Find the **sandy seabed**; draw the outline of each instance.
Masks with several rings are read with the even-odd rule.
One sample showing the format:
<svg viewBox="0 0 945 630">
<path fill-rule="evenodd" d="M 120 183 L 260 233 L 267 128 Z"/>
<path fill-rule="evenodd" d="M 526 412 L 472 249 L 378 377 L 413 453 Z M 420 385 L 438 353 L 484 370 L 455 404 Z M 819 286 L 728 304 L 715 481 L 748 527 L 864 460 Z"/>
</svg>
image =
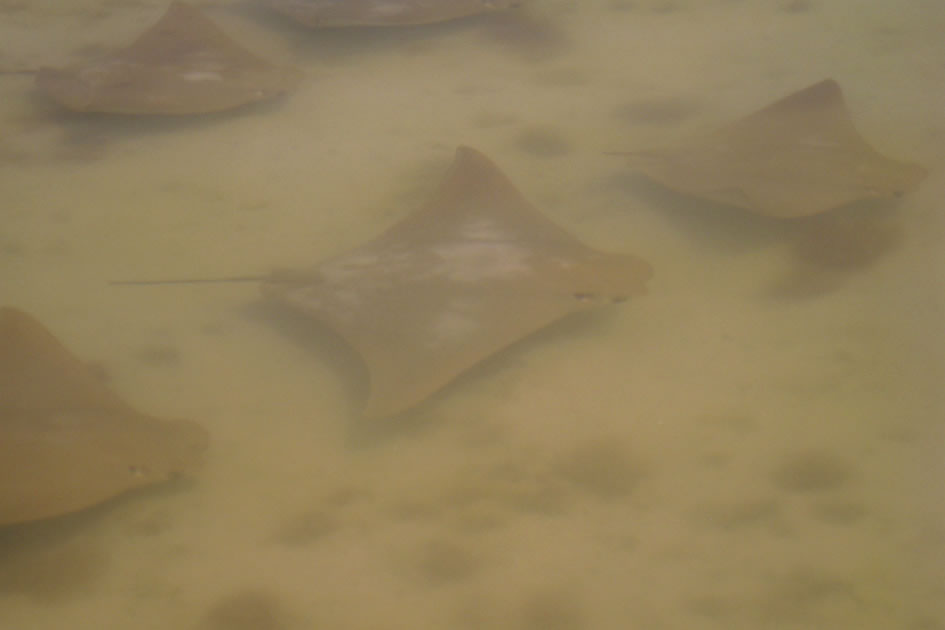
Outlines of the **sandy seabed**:
<svg viewBox="0 0 945 630">
<path fill-rule="evenodd" d="M 283 100 L 231 114 L 176 121 L 64 116 L 35 93 L 29 75 L 0 74 L 0 302 L 33 313 L 79 355 L 104 364 L 115 390 L 144 411 L 201 421 L 213 437 L 206 467 L 194 480 L 136 494 L 73 517 L 0 530 L 0 626 L 13 629 L 521 629 L 832 628 L 932 630 L 945 627 L 945 438 L 942 381 L 945 371 L 945 173 L 945 5 L 938 1 L 534 0 L 523 19 L 479 19 L 401 30 L 310 32 L 249 3 L 206 2 L 208 15 L 246 46 L 307 73 L 300 90 Z M 234 275 L 307 265 L 360 244 L 424 203 L 461 143 L 489 154 L 546 215 L 596 248 L 638 254 L 656 268 L 648 296 L 544 331 L 483 364 L 416 411 L 394 421 L 368 424 L 357 417 L 367 384 L 357 357 L 326 331 L 290 335 L 259 310 L 253 285 L 119 288 L 110 279 Z M 860 132 L 884 153 L 925 164 L 931 173 L 920 189 L 889 211 L 902 231 L 898 246 L 871 264 L 841 271 L 801 264 L 780 226 L 654 190 L 603 152 L 656 145 L 731 120 L 827 76 L 841 83 Z M 0 68 L 11 70 L 63 64 L 128 42 L 162 12 L 162 2 L 0 1 Z"/>
</svg>

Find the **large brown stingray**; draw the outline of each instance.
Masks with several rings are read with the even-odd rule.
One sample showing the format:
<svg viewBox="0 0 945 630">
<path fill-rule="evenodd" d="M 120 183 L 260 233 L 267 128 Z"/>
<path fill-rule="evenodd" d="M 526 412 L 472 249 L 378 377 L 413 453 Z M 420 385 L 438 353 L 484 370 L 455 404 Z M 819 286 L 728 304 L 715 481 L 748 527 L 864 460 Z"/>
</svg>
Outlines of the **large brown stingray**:
<svg viewBox="0 0 945 630">
<path fill-rule="evenodd" d="M 196 8 L 176 2 L 171 4 L 162 18 L 130 46 L 98 60 L 68 69 L 40 69 L 36 80 L 39 88 L 66 108 L 83 112 L 180 115 L 216 112 L 275 97 L 295 87 L 302 76 L 297 70 L 276 66 L 258 57 L 235 43 L 218 27 Z"/>
<path fill-rule="evenodd" d="M 0 307 L 0 525 L 36 520 L 73 512 L 100 503 L 130 489 L 166 480 L 178 474 L 193 471 L 200 462 L 208 440 L 205 430 L 191 421 L 158 419 L 138 412 L 110 391 L 92 371 L 71 353 L 35 319 L 18 309 Z"/>
<path fill-rule="evenodd" d="M 276 10 L 309 27 L 388 26 L 421 25 L 445 21 L 480 14 L 504 10 L 520 5 L 522 0 L 268 0 L 269 4 Z"/>
<path fill-rule="evenodd" d="M 628 153 L 631 166 L 667 187 L 677 191 L 746 209 L 768 216 L 790 218 L 816 214 L 860 199 L 897 197 L 915 188 L 927 173 L 921 166 L 888 158 L 875 151 L 856 131 L 838 84 L 830 78 L 786 97 L 746 117 L 714 131 L 687 139 L 672 147 Z"/>
<path fill-rule="evenodd" d="M 571 313 L 610 304 L 645 292 L 645 285 L 652 272 L 648 264 L 635 256 L 605 253 L 591 249 L 539 213 L 489 158 L 473 149 L 461 146 L 445 180 L 429 204 L 366 244 L 307 270 L 276 273 L 262 285 L 265 294 L 302 311 L 333 328 L 359 352 L 368 367 L 371 389 L 365 413 L 374 418 L 393 415 L 419 403 L 473 365 L 527 335 Z"/>
</svg>

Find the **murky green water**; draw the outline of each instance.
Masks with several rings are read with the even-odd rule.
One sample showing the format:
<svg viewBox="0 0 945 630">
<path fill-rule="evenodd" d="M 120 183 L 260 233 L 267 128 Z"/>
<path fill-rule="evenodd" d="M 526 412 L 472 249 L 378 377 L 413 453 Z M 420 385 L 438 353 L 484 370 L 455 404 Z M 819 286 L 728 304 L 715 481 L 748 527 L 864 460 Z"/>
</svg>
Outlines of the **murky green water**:
<svg viewBox="0 0 945 630">
<path fill-rule="evenodd" d="M 534 0 L 531 21 L 478 20 L 393 31 L 311 33 L 248 4 L 213 3 L 207 13 L 245 46 L 307 72 L 300 90 L 282 101 L 230 115 L 170 121 L 63 116 L 33 92 L 30 75 L 0 74 L 0 301 L 35 314 L 80 356 L 103 364 L 115 390 L 144 411 L 203 422 L 214 440 L 205 471 L 192 482 L 143 493 L 72 518 L 0 531 L 0 626 L 26 629 L 308 628 L 409 629 L 941 628 L 945 622 L 945 435 L 943 429 L 945 238 L 943 211 L 945 9 L 937 2 Z M 261 312 L 253 285 L 115 288 L 110 279 L 247 274 L 309 264 L 359 245 L 424 202 L 461 143 L 487 152 L 545 214 L 596 248 L 639 254 L 656 268 L 649 295 L 542 333 L 478 368 L 416 412 L 394 422 L 367 425 L 357 419 L 366 386 L 357 357 L 327 333 L 300 334 Z M 727 122 L 827 76 L 840 81 L 860 131 L 883 153 L 925 164 L 932 172 L 920 189 L 886 212 L 901 238 L 883 256 L 840 269 L 800 261 L 787 228 L 655 190 L 603 152 L 656 145 Z M 51 2 L 0 2 L 0 64 L 7 70 L 59 64 L 128 42 L 162 12 L 162 3 L 74 1 L 66 8 Z"/>
</svg>

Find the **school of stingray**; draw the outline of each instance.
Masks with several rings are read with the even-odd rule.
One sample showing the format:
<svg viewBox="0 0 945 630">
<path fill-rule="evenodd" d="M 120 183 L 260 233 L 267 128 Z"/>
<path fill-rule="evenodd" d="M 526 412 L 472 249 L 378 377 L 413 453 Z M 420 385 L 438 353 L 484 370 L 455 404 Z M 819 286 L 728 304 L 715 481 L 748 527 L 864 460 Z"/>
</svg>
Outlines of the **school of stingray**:
<svg viewBox="0 0 945 630">
<path fill-rule="evenodd" d="M 549 324 L 577 312 L 605 307 L 643 295 L 653 271 L 647 262 L 631 254 L 597 251 L 542 215 L 490 158 L 471 147 L 459 147 L 444 180 L 425 206 L 360 247 L 305 269 L 276 271 L 259 279 L 264 297 L 302 313 L 335 331 L 361 356 L 370 381 L 364 416 L 384 419 L 412 409 L 474 365 Z M 94 371 L 29 314 L 10 306 L 0 309 L 0 525 L 34 521 L 86 509 L 130 490 L 197 471 L 208 443 L 208 433 L 196 422 L 155 418 L 137 410 L 111 391 Z M 631 168 L 672 191 L 781 220 L 804 220 L 865 199 L 895 199 L 915 189 L 926 173 L 921 166 L 885 157 L 872 148 L 854 127 L 838 83 L 827 78 L 744 117 L 674 145 L 623 153 Z M 67 110 L 124 115 L 194 115 L 220 111 L 286 95 L 303 80 L 301 71 L 268 63 L 232 40 L 197 8 L 174 2 L 160 20 L 127 47 L 77 67 L 38 70 L 36 88 Z M 445 21 L 484 12 L 517 10 L 514 0 L 267 0 L 273 9 L 309 27 L 389 27 Z"/>
</svg>

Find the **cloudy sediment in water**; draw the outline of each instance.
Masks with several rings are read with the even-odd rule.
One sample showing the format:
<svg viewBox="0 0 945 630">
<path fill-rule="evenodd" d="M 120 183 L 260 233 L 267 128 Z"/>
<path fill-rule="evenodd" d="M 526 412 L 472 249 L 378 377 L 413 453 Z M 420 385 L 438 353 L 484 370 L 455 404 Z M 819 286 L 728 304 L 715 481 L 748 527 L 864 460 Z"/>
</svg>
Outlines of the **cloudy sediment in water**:
<svg viewBox="0 0 945 630">
<path fill-rule="evenodd" d="M 275 64 L 299 68 L 305 75 L 294 93 L 230 113 L 168 118 L 67 114 L 34 90 L 31 69 L 69 66 L 128 45 L 168 8 L 163 2 L 0 3 L 0 302 L 33 315 L 106 377 L 110 390 L 156 417 L 190 418 L 205 426 L 212 440 L 200 473 L 66 518 L 0 529 L 0 626 L 33 629 L 298 628 L 934 628 L 943 624 L 943 352 L 943 138 L 942 7 L 886 1 L 535 1 L 526 7 L 433 25 L 375 29 L 306 29 L 258 4 L 197 3 L 233 40 Z M 422 405 L 394 419 L 366 422 L 359 414 L 369 386 L 359 356 L 329 330 L 263 303 L 253 284 L 114 287 L 109 280 L 250 275 L 307 267 L 355 249 L 424 205 L 436 189 L 459 145 L 474 146 L 496 161 L 543 214 L 595 250 L 640 256 L 654 271 L 645 296 L 544 329 L 472 369 Z M 858 132 L 885 155 L 924 166 L 930 175 L 903 198 L 866 202 L 810 224 L 767 217 L 672 192 L 631 171 L 615 152 L 664 146 L 716 128 L 825 78 L 838 81 Z"/>
</svg>

